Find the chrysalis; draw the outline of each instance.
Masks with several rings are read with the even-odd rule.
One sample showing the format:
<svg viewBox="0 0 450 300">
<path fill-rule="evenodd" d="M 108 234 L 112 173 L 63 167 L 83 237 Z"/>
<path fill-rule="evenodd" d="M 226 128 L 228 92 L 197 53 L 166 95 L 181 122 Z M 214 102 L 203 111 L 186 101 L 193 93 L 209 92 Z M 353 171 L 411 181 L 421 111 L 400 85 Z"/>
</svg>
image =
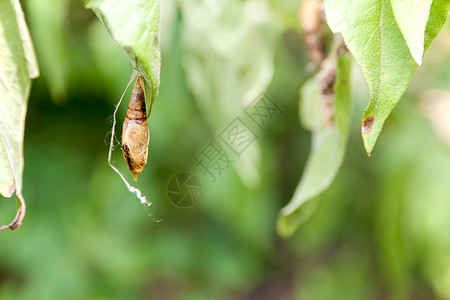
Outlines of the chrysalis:
<svg viewBox="0 0 450 300">
<path fill-rule="evenodd" d="M 133 175 L 136 182 L 137 178 L 142 171 L 147 162 L 148 155 L 149 135 L 146 112 L 144 88 L 141 76 L 138 76 L 132 92 L 125 119 L 123 124 L 122 139 L 122 149 L 124 158 L 129 170 Z"/>
</svg>

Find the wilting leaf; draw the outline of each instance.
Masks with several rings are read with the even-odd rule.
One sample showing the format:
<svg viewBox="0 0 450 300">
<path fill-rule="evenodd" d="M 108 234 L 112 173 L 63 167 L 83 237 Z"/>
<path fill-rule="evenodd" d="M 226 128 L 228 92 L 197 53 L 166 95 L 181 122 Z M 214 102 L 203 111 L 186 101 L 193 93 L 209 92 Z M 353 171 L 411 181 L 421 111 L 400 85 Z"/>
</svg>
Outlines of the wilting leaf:
<svg viewBox="0 0 450 300">
<path fill-rule="evenodd" d="M 160 20 L 160 0 L 142 0 L 132 1 L 110 0 L 85 0 L 86 7 L 92 9 L 103 23 L 111 35 L 124 50 L 128 55 L 136 70 L 138 70 L 145 80 L 146 95 L 151 95 L 148 112 L 150 112 L 158 92 L 160 80 L 160 72 L 161 56 L 159 42 Z"/>
<path fill-rule="evenodd" d="M 342 162 L 345 152 L 349 132 L 352 106 L 350 83 L 350 73 L 351 57 L 344 51 L 338 59 L 336 79 L 334 87 L 335 98 L 334 103 L 334 121 L 328 125 L 323 113 L 323 107 L 320 101 L 320 89 L 316 79 L 305 83 L 300 92 L 301 101 L 300 106 L 303 126 L 312 131 L 312 141 L 311 152 L 301 179 L 290 202 L 280 211 L 277 226 L 278 233 L 282 236 L 290 236 L 302 223 L 307 220 L 317 205 L 318 197 L 332 182 Z"/>
<path fill-rule="evenodd" d="M 15 192 L 23 203 L 22 192 L 22 177 L 24 164 L 23 155 L 23 140 L 27 102 L 31 86 L 31 78 L 37 77 L 39 73 L 31 39 L 25 21 L 23 13 L 18 0 L 0 1 L 0 10 L 1 14 L 0 21 L 0 194 L 6 197 L 11 197 Z M 16 216 L 16 222 L 10 226 L 0 227 L 0 231 L 6 228 L 16 229 L 20 223 L 24 213 L 24 203 Z"/>
<path fill-rule="evenodd" d="M 324 0 L 328 24 L 334 32 L 341 32 L 348 47 L 360 65 L 368 83 L 371 97 L 369 104 L 363 115 L 362 132 L 364 143 L 367 153 L 371 153 L 386 119 L 404 92 L 411 78 L 418 66 L 411 54 L 407 44 L 394 17 L 390 0 L 370 0 L 366 1 L 352 0 L 345 1 L 337 0 Z M 425 32 L 424 50 L 425 51 L 442 27 L 446 19 L 448 8 L 448 2 L 444 0 L 433 0 Z"/>
</svg>

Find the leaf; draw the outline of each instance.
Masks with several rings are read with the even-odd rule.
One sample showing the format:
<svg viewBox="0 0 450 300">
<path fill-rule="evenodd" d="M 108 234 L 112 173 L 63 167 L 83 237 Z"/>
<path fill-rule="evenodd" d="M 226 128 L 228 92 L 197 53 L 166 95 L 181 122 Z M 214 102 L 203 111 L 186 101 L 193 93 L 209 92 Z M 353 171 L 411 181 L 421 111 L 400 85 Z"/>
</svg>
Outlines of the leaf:
<svg viewBox="0 0 450 300">
<path fill-rule="evenodd" d="M 22 188 L 22 179 L 24 163 L 23 158 L 23 141 L 27 103 L 31 85 L 31 79 L 39 75 L 38 67 L 31 40 L 20 4 L 18 0 L 0 1 L 0 11 L 2 15 L 0 19 L 0 194 L 9 198 L 16 192 L 21 204 L 15 219 L 10 225 L 0 227 L 0 231 L 7 228 L 16 229 L 21 223 L 25 210 L 25 204 L 21 194 Z"/>
<path fill-rule="evenodd" d="M 69 65 L 69 55 L 67 47 L 67 20 L 69 16 L 69 0 L 46 0 L 48 1 L 35 0 L 27 1 L 26 11 L 31 30 L 41 65 L 41 75 L 46 80 L 48 88 L 52 98 L 55 103 L 61 103 L 65 101 L 67 96 L 70 66 Z"/>
<path fill-rule="evenodd" d="M 321 101 L 320 88 L 316 80 L 311 80 L 304 84 L 300 91 L 300 106 L 303 125 L 308 129 L 312 130 L 312 141 L 311 152 L 301 179 L 290 202 L 280 211 L 277 224 L 277 230 L 280 235 L 286 237 L 294 233 L 297 228 L 310 217 L 318 202 L 318 197 L 332 182 L 342 162 L 345 152 L 349 132 L 352 107 L 352 101 L 350 85 L 350 74 L 351 58 L 345 51 L 340 54 L 337 62 L 336 79 L 334 85 L 334 115 L 333 122 L 327 125 L 327 121 L 324 117 Z"/>
<path fill-rule="evenodd" d="M 274 13 L 268 3 L 261 1 L 242 1 L 236 0 L 217 2 L 190 0 L 178 1 L 182 15 L 182 40 L 184 44 L 183 63 L 187 74 L 187 83 L 194 95 L 210 124 L 221 124 L 217 120 L 223 118 L 224 123 L 235 117 L 237 111 L 241 111 L 254 100 L 263 91 L 267 88 L 272 79 L 274 71 L 273 57 L 282 31 Z"/>
<path fill-rule="evenodd" d="M 418 66 L 411 54 L 407 44 L 395 20 L 389 0 L 370 0 L 366 1 L 352 0 L 345 1 L 335 0 L 324 0 L 327 21 L 333 32 L 341 32 L 348 47 L 360 65 L 368 83 L 371 97 L 369 104 L 363 115 L 362 128 L 363 139 L 366 150 L 369 155 L 372 151 L 386 119 L 404 92 L 411 78 Z M 448 4 L 445 0 L 433 0 L 426 28 L 424 49 L 425 51 L 442 27 L 446 19 Z"/>
<path fill-rule="evenodd" d="M 146 95 L 150 100 L 148 112 L 150 113 L 159 90 L 161 57 L 159 41 L 160 19 L 160 0 L 139 0 L 133 1 L 111 0 L 85 0 L 85 7 L 93 10 L 109 32 L 113 38 L 124 50 L 133 64 L 135 69 L 142 75 L 145 81 Z"/>
<path fill-rule="evenodd" d="M 395 18 L 412 56 L 418 65 L 421 65 L 424 51 L 424 45 L 425 31 L 431 7 L 433 0 L 392 0 L 392 7 Z"/>
<path fill-rule="evenodd" d="M 269 85 L 274 75 L 274 55 L 282 32 L 280 24 L 268 3 L 264 1 L 248 1 L 232 0 L 228 1 L 190 0 L 178 1 L 182 17 L 182 29 L 181 33 L 182 49 L 182 62 L 185 69 L 187 85 L 192 92 L 200 110 L 209 126 L 216 132 L 222 131 L 228 123 L 253 102 Z M 256 184 L 261 180 L 255 167 L 258 163 L 258 155 L 251 154 L 260 151 L 258 144 L 254 143 L 246 150 L 239 164 L 232 164 L 243 181 L 249 186 Z"/>
</svg>

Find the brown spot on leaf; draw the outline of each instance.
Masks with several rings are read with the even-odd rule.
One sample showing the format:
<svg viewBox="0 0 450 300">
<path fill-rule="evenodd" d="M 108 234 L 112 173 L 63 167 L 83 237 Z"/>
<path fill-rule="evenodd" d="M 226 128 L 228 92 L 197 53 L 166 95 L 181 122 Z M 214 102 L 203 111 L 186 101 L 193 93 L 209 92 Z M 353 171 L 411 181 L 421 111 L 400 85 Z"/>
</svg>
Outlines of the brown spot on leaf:
<svg viewBox="0 0 450 300">
<path fill-rule="evenodd" d="M 367 134 L 371 132 L 373 128 L 374 122 L 374 116 L 369 116 L 363 120 L 362 131 L 363 134 Z"/>
</svg>

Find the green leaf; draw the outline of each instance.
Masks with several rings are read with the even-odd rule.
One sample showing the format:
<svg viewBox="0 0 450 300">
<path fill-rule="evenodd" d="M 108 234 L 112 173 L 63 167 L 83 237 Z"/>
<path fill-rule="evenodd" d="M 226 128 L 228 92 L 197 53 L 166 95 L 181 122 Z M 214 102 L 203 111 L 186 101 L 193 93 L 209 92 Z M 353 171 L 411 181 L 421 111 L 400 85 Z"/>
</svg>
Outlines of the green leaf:
<svg viewBox="0 0 450 300">
<path fill-rule="evenodd" d="M 366 1 L 352 0 L 345 1 L 337 0 L 324 0 L 327 21 L 333 32 L 341 32 L 348 47 L 360 65 L 368 83 L 371 97 L 369 104 L 363 115 L 362 132 L 365 147 L 369 156 L 372 151 L 386 119 L 404 92 L 410 80 L 418 66 L 411 54 L 394 17 L 390 0 L 370 0 Z M 448 4 L 445 0 L 434 0 L 431 9 L 425 32 L 425 50 L 441 29 L 446 19 Z"/>
<path fill-rule="evenodd" d="M 425 31 L 431 7 L 433 0 L 392 0 L 392 7 L 395 18 L 412 56 L 418 65 L 421 65 L 424 51 L 424 45 Z"/>
<path fill-rule="evenodd" d="M 36 47 L 36 51 L 40 60 L 42 77 L 47 81 L 47 85 L 53 101 L 56 103 L 62 103 L 66 98 L 67 94 L 70 68 L 69 63 L 69 55 L 67 47 L 67 33 L 68 29 L 66 28 L 69 10 L 69 0 L 46 0 L 48 1 L 35 0 L 27 1 L 26 11 L 31 31 Z"/>
<path fill-rule="evenodd" d="M 145 83 L 146 95 L 150 100 L 148 112 L 150 113 L 158 92 L 160 81 L 160 73 L 161 57 L 159 40 L 160 22 L 160 0 L 141 0 L 133 1 L 111 0 L 85 0 L 86 8 L 92 9 L 103 23 L 113 38 L 124 50 L 133 64 L 135 69 L 143 76 Z"/>
<path fill-rule="evenodd" d="M 0 2 L 0 10 L 1 14 L 0 21 L 0 194 L 6 197 L 11 197 L 15 192 L 22 201 L 21 193 L 22 189 L 22 177 L 24 164 L 23 157 L 23 141 L 27 103 L 31 85 L 31 79 L 39 75 L 38 67 L 31 40 L 20 4 L 18 0 L 6 0 Z M 0 227 L 0 231 L 6 228 L 17 228 L 17 226 Z M 24 212 L 24 204 L 22 204 L 22 216 Z"/>
<path fill-rule="evenodd" d="M 185 69 L 187 85 L 192 92 L 200 110 L 207 123 L 214 131 L 219 132 L 233 119 L 256 99 L 269 86 L 274 74 L 274 57 L 282 30 L 280 23 L 267 1 L 249 1 L 231 0 L 227 1 L 191 0 L 179 0 L 179 6 L 182 16 L 182 22 L 181 40 L 182 54 L 181 58 Z M 240 159 L 240 163 L 232 164 L 243 181 L 249 186 L 259 184 L 260 178 L 255 167 L 258 163 L 258 155 L 251 154 L 260 151 L 257 143 L 253 143 Z"/>
<path fill-rule="evenodd" d="M 312 130 L 312 145 L 310 155 L 300 182 L 291 200 L 280 212 L 277 224 L 277 230 L 280 235 L 286 237 L 294 233 L 297 228 L 310 217 L 318 202 L 318 197 L 332 182 L 342 162 L 345 152 L 349 132 L 352 107 L 352 101 L 350 85 L 350 74 L 351 58 L 345 51 L 340 54 L 337 64 L 337 72 L 334 87 L 334 115 L 333 122 L 327 125 L 324 117 L 319 85 L 316 80 L 311 80 L 304 84 L 300 91 L 300 106 L 303 125 L 308 129 Z"/>
<path fill-rule="evenodd" d="M 181 0 L 179 5 L 183 21 L 182 40 L 186 49 L 183 53 L 183 64 L 187 73 L 187 83 L 197 101 L 202 102 L 200 106 L 210 125 L 216 124 L 221 127 L 216 130 L 222 130 L 220 119 L 225 123 L 236 116 L 236 112 L 241 111 L 254 100 L 263 91 L 267 88 L 273 78 L 274 66 L 273 58 L 281 31 L 280 24 L 268 3 L 261 1 L 246 1 L 232 0 L 212 3 L 206 0 Z"/>
</svg>

